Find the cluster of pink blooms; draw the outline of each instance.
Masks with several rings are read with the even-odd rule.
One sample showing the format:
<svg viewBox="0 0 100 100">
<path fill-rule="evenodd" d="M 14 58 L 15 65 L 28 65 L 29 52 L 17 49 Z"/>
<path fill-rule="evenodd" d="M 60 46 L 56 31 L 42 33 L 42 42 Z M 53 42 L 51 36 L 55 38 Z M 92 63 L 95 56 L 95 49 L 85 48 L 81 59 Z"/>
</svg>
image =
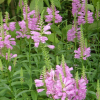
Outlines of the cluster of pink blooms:
<svg viewBox="0 0 100 100">
<path fill-rule="evenodd" d="M 86 23 L 85 16 L 86 16 L 86 13 L 87 13 L 87 21 L 88 23 L 93 23 L 94 20 L 92 16 L 93 15 L 93 12 L 90 12 L 88 9 L 87 12 L 86 12 L 86 10 L 85 10 L 85 5 L 86 3 L 85 2 L 86 2 L 86 0 L 81 0 L 81 1 L 80 0 L 73 0 L 73 2 L 72 2 L 72 14 L 73 14 L 73 16 L 75 16 L 75 13 L 78 18 L 78 22 L 77 22 L 79 26 L 80 24 L 85 24 Z M 81 2 L 82 1 L 82 2 Z"/>
<path fill-rule="evenodd" d="M 51 8 L 47 8 L 48 15 L 45 15 L 46 20 L 44 21 L 49 22 L 53 21 L 53 17 L 55 19 L 54 22 L 57 23 L 61 22 L 62 21 L 62 17 L 57 13 L 59 13 L 58 9 L 57 11 L 55 7 L 54 16 L 53 13 L 52 6 Z"/>
<path fill-rule="evenodd" d="M 10 22 L 8 25 L 5 23 L 3 25 L 4 30 L 9 30 L 14 31 L 16 29 L 15 26 L 16 22 Z M 6 16 L 5 15 L 5 19 L 3 19 L 3 22 L 5 22 Z M 8 15 L 8 19 L 11 19 L 9 17 L 9 13 Z"/>
<path fill-rule="evenodd" d="M 69 41 L 73 41 L 74 43 L 75 39 L 76 37 L 79 41 L 80 39 L 80 27 L 79 29 L 78 27 L 76 32 L 74 25 L 72 28 L 73 29 L 68 30 L 67 35 L 67 40 Z"/>
<path fill-rule="evenodd" d="M 5 30 L 9 30 L 14 31 L 16 29 L 15 26 L 16 22 L 10 22 L 8 26 L 7 26 L 5 22 L 3 25 L 3 26 Z"/>
<path fill-rule="evenodd" d="M 38 29 L 38 33 L 37 31 L 31 31 L 31 34 L 34 35 L 30 37 L 34 40 L 35 44 L 35 47 L 38 47 L 40 42 L 43 43 L 47 43 L 45 42 L 49 39 L 45 36 L 42 35 L 44 34 L 48 35 L 52 33 L 51 32 L 47 30 L 51 29 L 50 25 L 49 24 L 42 27 L 44 28 L 42 29 L 41 25 Z M 49 49 L 54 49 L 54 46 L 52 45 L 47 45 L 47 47 L 51 48 Z M 41 30 L 43 30 L 43 32 L 41 34 Z M 40 32 L 39 33 L 39 31 L 40 31 Z"/>
<path fill-rule="evenodd" d="M 0 37 L 0 49 L 4 48 L 5 46 L 8 50 L 10 47 L 11 51 L 13 49 L 12 45 L 16 45 L 15 39 L 10 37 L 12 36 L 10 35 L 5 34 L 4 39 L 2 38 L 4 37 Z M 1 34 L 1 33 L 0 32 L 0 34 Z"/>
<path fill-rule="evenodd" d="M 17 57 L 17 54 L 14 54 L 14 56 L 11 52 L 9 59 L 10 61 L 12 57 L 13 58 Z M 6 57 L 6 60 L 8 60 L 8 54 L 7 52 L 5 56 L 3 55 L 1 56 Z"/>
<path fill-rule="evenodd" d="M 35 12 L 36 14 L 35 10 L 30 11 L 30 9 L 28 5 L 27 6 L 27 14 L 26 12 L 26 8 L 23 2 L 22 1 L 23 7 L 23 15 L 24 19 L 23 20 L 18 22 L 21 29 L 19 30 L 21 31 L 16 31 L 17 35 L 16 38 L 18 38 L 23 37 L 21 38 L 27 37 L 29 39 L 31 36 L 29 32 L 27 31 L 29 30 L 34 31 L 32 30 L 37 30 L 38 29 L 37 26 L 38 26 L 37 23 L 38 18 L 36 18 Z"/>
<path fill-rule="evenodd" d="M 69 100 L 81 100 L 85 99 L 86 95 L 86 90 L 87 92 L 86 85 L 88 82 L 89 81 L 85 78 L 78 79 L 78 82 L 76 82 L 76 81 L 73 77 L 72 79 L 73 75 L 69 72 L 74 69 L 71 67 L 70 69 L 65 63 L 65 69 L 61 66 L 63 65 L 58 66 L 60 65 L 56 65 L 56 70 L 51 69 L 51 71 L 50 72 L 46 72 L 45 77 L 44 75 L 44 80 L 40 75 L 40 79 L 36 79 L 35 81 L 36 87 L 38 87 L 37 91 L 40 92 L 44 91 L 45 89 L 46 91 L 47 96 L 54 99 L 54 100 L 57 99 L 65 100 L 67 98 Z M 46 87 L 46 89 L 44 88 L 42 87 Z"/>
<path fill-rule="evenodd" d="M 36 16 L 36 11 L 34 10 L 30 11 L 30 9 L 28 5 L 26 6 L 25 6 L 24 2 L 22 2 L 23 12 L 23 18 L 24 16 L 23 20 L 18 22 L 18 23 L 20 27 L 20 31 L 16 31 L 17 35 L 16 38 L 20 38 L 20 37 L 22 38 L 27 37 L 28 39 L 31 38 L 34 40 L 35 47 L 38 47 L 40 42 L 43 43 L 47 43 L 45 42 L 49 39 L 44 35 L 46 34 L 48 35 L 52 33 L 49 31 L 48 31 L 50 28 L 50 23 L 49 24 L 44 26 L 44 28 L 40 26 L 42 26 L 43 25 L 39 25 L 40 21 L 40 15 Z M 53 18 L 55 19 L 55 23 L 61 22 L 62 21 L 62 17 L 58 14 L 60 12 L 56 10 L 56 7 L 54 12 L 55 14 L 55 16 L 53 16 L 53 12 L 52 8 L 47 8 L 47 11 L 49 15 L 44 16 L 46 17 L 46 21 L 45 19 L 46 22 L 51 22 L 53 19 Z M 45 45 L 51 49 L 54 49 L 55 48 L 54 45 Z M 26 13 L 26 8 L 27 6 L 27 11 Z M 42 34 L 41 31 L 41 30 L 43 30 Z M 19 5 L 20 7 L 20 3 L 19 1 Z"/>
<path fill-rule="evenodd" d="M 9 66 L 8 69 L 11 73 L 11 66 Z"/>
<path fill-rule="evenodd" d="M 75 56 L 75 58 L 80 59 L 82 57 L 84 57 L 81 59 L 86 60 L 87 57 L 91 56 L 90 53 L 90 47 L 86 48 L 85 46 L 82 50 L 81 52 L 81 47 L 79 47 L 78 50 L 74 50 Z M 82 54 L 83 54 L 84 55 L 82 55 Z"/>
<path fill-rule="evenodd" d="M 7 32 L 1 33 L 0 34 L 0 55 L 1 55 L 7 59 L 7 55 L 9 55 L 5 52 L 7 54 L 4 54 L 5 49 L 7 52 L 7 48 L 8 50 L 10 47 L 11 51 L 13 49 L 12 45 L 16 45 L 15 39 L 10 37 L 12 36 L 7 34 L 6 33 Z M 1 35 L 4 34 L 4 36 Z M 12 56 L 12 55 L 11 54 L 11 56 Z"/>
</svg>

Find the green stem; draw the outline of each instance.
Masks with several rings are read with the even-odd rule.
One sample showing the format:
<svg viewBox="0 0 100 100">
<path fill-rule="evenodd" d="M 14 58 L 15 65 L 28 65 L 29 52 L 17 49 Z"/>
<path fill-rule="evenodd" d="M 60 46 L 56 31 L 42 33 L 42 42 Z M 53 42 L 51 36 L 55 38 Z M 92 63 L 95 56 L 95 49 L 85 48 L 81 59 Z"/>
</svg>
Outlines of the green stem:
<svg viewBox="0 0 100 100">
<path fill-rule="evenodd" d="M 31 57 L 31 53 L 30 55 L 31 51 L 31 37 L 29 40 L 29 66 L 31 70 L 31 58 L 30 60 Z"/>
<path fill-rule="evenodd" d="M 98 21 L 97 19 L 97 27 L 98 39 L 98 56 L 99 54 L 99 35 L 100 33 L 99 32 Z M 98 58 L 99 60 L 99 55 Z"/>
<path fill-rule="evenodd" d="M 46 49 L 44 44 L 41 44 L 42 54 L 43 52 L 44 60 L 45 64 L 48 70 L 50 71 L 52 67 L 51 64 L 50 58 L 48 54 L 48 51 Z"/>
<path fill-rule="evenodd" d="M 22 38 L 20 36 L 20 55 L 21 53 L 22 49 L 21 51 L 21 46 Z"/>
<path fill-rule="evenodd" d="M 6 64 L 7 68 L 6 66 L 7 69 L 8 77 L 7 79 L 9 84 L 10 90 L 11 88 L 11 92 L 13 95 L 13 90 L 11 86 L 11 74 L 9 70 L 8 71 L 8 67 L 9 63 L 7 59 Z"/>
<path fill-rule="evenodd" d="M 32 76 L 31 65 L 31 37 L 29 40 L 29 62 L 30 74 L 29 72 L 30 76 L 30 82 L 32 80 Z"/>
</svg>

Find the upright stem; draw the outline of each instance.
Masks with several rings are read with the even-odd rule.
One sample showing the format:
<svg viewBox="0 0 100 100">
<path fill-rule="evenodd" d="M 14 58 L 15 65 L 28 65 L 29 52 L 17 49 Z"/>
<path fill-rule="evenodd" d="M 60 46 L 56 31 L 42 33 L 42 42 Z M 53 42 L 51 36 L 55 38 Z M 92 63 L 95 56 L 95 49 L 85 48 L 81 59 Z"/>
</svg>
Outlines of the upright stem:
<svg viewBox="0 0 100 100">
<path fill-rule="evenodd" d="M 29 40 L 29 62 L 30 74 L 29 72 L 30 76 L 30 81 L 32 81 L 32 77 L 31 64 L 31 37 Z"/>
<path fill-rule="evenodd" d="M 31 53 L 30 55 L 31 51 L 31 37 L 29 40 L 29 65 L 31 71 Z"/>
<path fill-rule="evenodd" d="M 98 56 L 99 54 L 99 48 L 100 44 L 99 46 L 100 39 L 99 41 L 99 35 L 100 33 L 99 32 L 98 21 L 97 19 L 97 27 L 98 39 Z M 98 58 L 99 60 L 99 55 Z"/>
<path fill-rule="evenodd" d="M 21 51 L 21 45 L 22 39 L 20 36 L 20 55 L 22 52 L 21 53 L 22 49 Z"/>
</svg>

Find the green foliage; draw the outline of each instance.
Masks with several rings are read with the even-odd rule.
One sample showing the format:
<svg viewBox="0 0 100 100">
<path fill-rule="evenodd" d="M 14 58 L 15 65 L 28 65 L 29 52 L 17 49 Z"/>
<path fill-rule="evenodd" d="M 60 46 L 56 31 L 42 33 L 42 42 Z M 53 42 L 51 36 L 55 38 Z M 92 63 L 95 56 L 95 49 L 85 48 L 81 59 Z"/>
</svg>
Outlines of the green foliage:
<svg viewBox="0 0 100 100">
<path fill-rule="evenodd" d="M 30 4 L 30 10 L 35 10 L 37 5 L 37 9 L 39 11 L 39 13 L 41 13 L 43 9 L 44 3 L 43 3 L 43 0 L 32 0 Z M 38 2 L 37 1 L 38 1 Z M 37 2 L 37 3 L 36 2 Z"/>
<path fill-rule="evenodd" d="M 0 4 L 1 4 L 6 0 L 0 0 Z"/>
<path fill-rule="evenodd" d="M 80 42 L 78 45 L 79 40 L 75 42 L 77 43 L 76 47 L 74 42 L 68 42 L 67 39 L 67 34 L 68 30 L 72 28 L 73 24 L 73 19 L 74 21 L 74 27 L 76 24 L 77 18 L 72 16 L 72 0 L 23 0 L 25 4 L 26 9 L 26 15 L 29 13 L 27 7 L 28 6 L 29 6 L 31 11 L 34 10 L 36 11 L 36 16 L 38 16 L 38 22 L 41 21 L 38 25 L 42 27 L 41 34 L 41 35 L 46 36 L 47 36 L 48 40 L 47 42 L 46 40 L 46 45 L 40 43 L 38 48 L 34 47 L 34 41 L 31 39 L 23 38 L 19 38 L 21 39 L 16 38 L 16 31 L 20 31 L 20 27 L 18 22 L 24 19 L 23 17 L 22 0 L 14 0 L 13 1 L 11 0 L 0 0 L 0 28 L 1 26 L 0 33 L 0 38 L 1 36 L 4 40 L 4 35 L 3 20 L 5 15 L 6 17 L 6 23 L 8 27 L 10 22 L 16 22 L 16 28 L 14 31 L 6 30 L 7 33 L 11 35 L 11 37 L 15 38 L 16 44 L 13 48 L 12 50 L 8 49 L 4 50 L 3 48 L 2 52 L 8 51 L 8 59 L 7 61 L 4 57 L 0 56 L 0 100 L 53 100 L 52 98 L 48 98 L 46 95 L 46 91 L 43 91 L 41 93 L 37 93 L 37 88 L 35 85 L 34 80 L 39 78 L 42 72 L 42 74 L 44 83 L 45 85 L 45 78 L 46 72 L 51 70 L 51 68 L 55 69 L 55 66 L 61 64 L 62 62 L 63 70 L 64 74 L 65 72 L 64 63 L 67 63 L 68 66 L 72 66 L 73 68 L 73 76 L 76 80 L 77 86 L 78 89 L 78 84 L 79 76 L 83 75 L 82 76 L 83 78 L 87 77 L 88 82 L 87 87 L 86 100 L 93 100 L 97 99 L 97 98 L 96 94 L 100 92 L 99 79 L 100 81 L 100 28 L 99 30 L 100 25 L 99 8 L 100 4 L 100 0 L 90 0 L 85 8 L 93 12 L 94 22 L 90 24 L 88 23 L 85 24 L 80 27 L 78 26 L 81 29 Z M 45 15 L 47 15 L 47 7 L 52 7 L 53 9 L 53 17 L 55 12 L 55 6 L 57 10 L 59 10 L 60 14 L 63 18 L 61 23 L 52 23 L 51 28 L 49 31 L 51 31 L 50 35 L 43 34 L 43 26 L 48 24 L 45 20 Z M 76 59 L 74 57 L 74 50 L 78 48 L 80 44 L 81 46 L 81 51 L 83 51 L 83 45 L 84 43 L 86 47 L 91 47 L 91 57 L 90 57 L 85 61 L 86 60 Z M 51 44 L 55 46 L 55 50 L 51 50 L 45 46 L 49 44 Z M 10 60 L 10 56 L 11 52 L 12 54 L 16 54 L 19 55 L 15 58 L 11 58 Z M 28 19 L 27 21 L 26 19 L 28 32 L 30 33 L 31 29 L 28 29 Z M 59 75 L 63 88 L 64 86 L 63 82 L 62 84 L 62 79 L 61 75 Z M 11 72 L 7 69 L 10 64 L 11 66 Z M 11 5 L 13 4 L 14 8 L 13 10 Z M 12 15 L 14 11 L 15 15 Z M 9 20 L 8 13 L 10 17 L 10 19 Z M 44 86 L 45 90 L 46 90 L 46 86 Z M 19 1 L 20 1 L 20 8 L 19 5 Z M 1 54 L 1 50 L 0 48 L 0 52 Z M 96 13 L 96 18 L 95 16 Z M 55 18 L 53 21 L 54 22 Z M 82 53 L 81 56 L 83 55 Z M 5 14 L 6 11 L 6 15 Z"/>
</svg>

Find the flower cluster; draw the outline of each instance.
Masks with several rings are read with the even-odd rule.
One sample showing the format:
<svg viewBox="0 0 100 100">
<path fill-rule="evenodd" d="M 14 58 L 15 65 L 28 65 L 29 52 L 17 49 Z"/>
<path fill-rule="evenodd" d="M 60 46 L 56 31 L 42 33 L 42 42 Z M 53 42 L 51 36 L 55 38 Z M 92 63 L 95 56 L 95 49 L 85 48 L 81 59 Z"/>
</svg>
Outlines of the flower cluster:
<svg viewBox="0 0 100 100">
<path fill-rule="evenodd" d="M 53 13 L 53 9 L 51 8 L 47 8 L 48 15 L 45 15 L 46 20 L 44 21 L 49 22 L 53 21 L 53 17 L 54 18 L 54 22 L 57 23 L 61 22 L 62 21 L 62 17 L 57 13 L 59 13 L 58 9 L 57 11 L 55 7 L 54 16 Z"/>
<path fill-rule="evenodd" d="M 75 15 L 75 13 L 78 18 L 78 23 L 77 21 L 78 25 L 85 24 L 86 22 L 87 19 L 87 22 L 89 23 L 93 23 L 94 20 L 92 16 L 93 14 L 93 12 L 90 12 L 88 9 L 87 12 L 85 7 L 86 5 L 86 0 L 82 0 L 82 2 L 79 1 L 81 0 L 73 0 L 72 5 L 72 13 L 74 17 Z M 86 21 L 85 18 L 85 17 L 87 17 Z"/>
<path fill-rule="evenodd" d="M 38 29 L 38 31 L 41 31 L 39 32 L 35 31 L 31 31 L 31 34 L 34 35 L 30 37 L 34 40 L 35 44 L 35 47 L 38 47 L 40 42 L 43 43 L 47 43 L 45 42 L 49 39 L 45 36 L 42 36 L 46 34 L 47 35 L 51 34 L 51 32 L 47 30 L 51 29 L 50 25 L 49 24 L 47 25 L 41 27 L 41 25 Z M 52 45 L 47 45 L 47 47 L 51 48 L 49 49 L 54 49 L 54 46 Z"/>
<path fill-rule="evenodd" d="M 8 22 L 8 19 L 11 19 L 9 18 L 9 14 L 7 12 L 8 16 L 5 15 L 5 19 L 3 19 L 4 24 L 3 25 L 4 30 L 11 30 L 11 31 L 14 31 L 16 28 L 15 27 L 16 22 L 10 22 L 10 23 L 6 23 L 6 19 L 7 19 L 7 22 Z M 7 17 L 8 17 L 8 18 Z"/>
<path fill-rule="evenodd" d="M 75 30 L 75 27 L 72 27 L 72 29 L 68 30 L 67 35 L 67 40 L 69 41 L 73 41 L 74 43 L 74 39 L 77 38 L 79 41 L 80 39 L 80 28 L 77 28 L 77 30 Z"/>
<path fill-rule="evenodd" d="M 4 39 L 3 37 L 0 37 L 0 50 L 5 47 L 8 49 L 10 48 L 12 50 L 13 49 L 12 45 L 16 45 L 15 39 L 10 37 L 12 36 L 10 35 L 5 34 L 5 35 Z"/>
<path fill-rule="evenodd" d="M 75 56 L 75 58 L 80 59 L 80 57 L 84 57 L 81 59 L 86 60 L 87 57 L 91 56 L 90 53 L 90 47 L 86 48 L 85 46 L 83 50 L 82 48 L 82 52 L 80 47 L 79 46 L 78 50 L 74 50 Z"/>
<path fill-rule="evenodd" d="M 13 48 L 12 45 L 16 45 L 15 39 L 14 38 L 11 38 L 11 35 L 7 34 L 5 31 L 4 33 L 0 33 L 0 55 L 4 57 L 7 59 L 7 53 L 6 52 L 7 52 L 7 49 L 11 49 L 12 51 Z M 2 34 L 4 34 L 2 35 Z M 4 36 L 3 36 L 4 35 Z"/>
<path fill-rule="evenodd" d="M 86 78 L 84 78 L 78 79 L 78 82 L 76 82 L 76 81 L 73 77 L 72 79 L 73 75 L 69 72 L 74 69 L 72 67 L 70 68 L 65 64 L 63 68 L 62 63 L 59 67 L 59 65 L 56 65 L 56 70 L 51 69 L 51 71 L 50 72 L 46 72 L 45 76 L 43 77 L 45 78 L 36 79 L 35 81 L 36 87 L 38 87 L 40 88 L 36 90 L 39 92 L 43 92 L 41 91 L 46 90 L 46 93 L 48 97 L 52 97 L 54 100 L 57 99 L 65 100 L 67 98 L 69 100 L 81 100 L 85 99 L 86 95 L 86 85 L 88 82 L 87 83 Z M 47 87 L 45 88 L 42 87 Z"/>
<path fill-rule="evenodd" d="M 8 27 L 6 23 L 3 24 L 3 26 L 5 30 L 9 30 L 14 31 L 15 30 L 15 26 L 16 22 L 10 22 L 8 25 Z"/>
<path fill-rule="evenodd" d="M 38 18 L 37 19 L 35 14 L 36 13 L 35 10 L 30 11 L 30 9 L 28 5 L 26 6 L 24 5 L 24 3 L 23 4 L 24 6 L 23 6 L 23 17 L 25 18 L 22 21 L 20 21 L 18 23 L 21 29 L 20 29 L 20 31 L 16 31 L 17 35 L 16 38 L 20 38 L 21 36 L 22 38 L 27 37 L 29 39 L 31 36 L 29 30 L 33 31 L 33 30 L 37 30 L 37 26 L 39 26 L 37 25 L 37 20 L 38 20 Z M 26 9 L 27 9 L 27 12 L 26 12 Z M 26 7 L 27 7 L 27 8 Z"/>
</svg>

